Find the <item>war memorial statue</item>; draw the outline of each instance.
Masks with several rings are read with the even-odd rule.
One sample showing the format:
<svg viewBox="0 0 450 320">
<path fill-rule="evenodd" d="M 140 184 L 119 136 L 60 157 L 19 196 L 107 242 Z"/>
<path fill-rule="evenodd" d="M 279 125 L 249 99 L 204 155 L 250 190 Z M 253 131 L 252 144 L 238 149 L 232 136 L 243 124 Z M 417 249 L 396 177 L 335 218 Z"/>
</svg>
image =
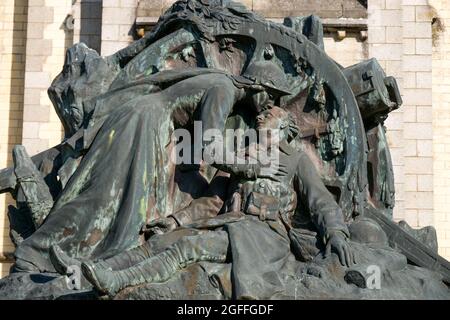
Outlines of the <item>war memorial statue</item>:
<svg viewBox="0 0 450 320">
<path fill-rule="evenodd" d="M 395 197 L 393 169 L 383 123 L 391 111 L 401 107 L 402 101 L 395 79 L 386 75 L 374 58 L 344 69 L 324 52 L 322 23 L 318 17 L 287 17 L 283 24 L 271 22 L 248 10 L 240 3 L 227 0 L 183 0 L 175 2 L 160 18 L 154 29 L 128 47 L 109 57 L 102 57 L 82 43 L 68 49 L 63 69 L 49 89 L 49 95 L 64 128 L 65 136 L 61 144 L 32 157 L 20 145 L 13 149 L 14 166 L 0 171 L 0 192 L 10 192 L 17 203 L 9 208 L 10 234 L 15 247 L 15 262 L 8 277 L 0 280 L 0 298 L 7 299 L 414 299 L 449 299 L 450 263 L 437 254 L 437 242 L 434 228 L 413 229 L 403 222 L 397 224 L 392 219 Z M 258 132 L 258 138 L 237 142 L 224 133 L 229 132 Z M 209 136 L 212 131 L 224 134 L 222 145 Z M 275 155 L 276 161 L 263 162 L 259 154 Z M 241 161 L 219 161 L 219 153 Z"/>
</svg>

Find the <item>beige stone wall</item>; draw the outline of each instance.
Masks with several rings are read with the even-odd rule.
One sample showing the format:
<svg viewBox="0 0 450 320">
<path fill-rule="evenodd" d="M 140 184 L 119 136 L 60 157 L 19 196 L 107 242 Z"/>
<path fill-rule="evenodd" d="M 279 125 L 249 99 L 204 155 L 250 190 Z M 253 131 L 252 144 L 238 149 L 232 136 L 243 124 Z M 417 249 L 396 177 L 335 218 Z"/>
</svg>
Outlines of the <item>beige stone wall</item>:
<svg viewBox="0 0 450 320">
<path fill-rule="evenodd" d="M 449 259 L 450 257 L 450 0 L 433 0 L 429 3 L 434 7 L 433 16 L 441 19 L 435 22 L 436 27 L 434 36 L 435 40 L 433 48 L 433 77 L 432 81 L 433 93 L 433 149 L 434 165 L 433 169 L 434 213 L 434 219 L 439 237 L 439 253 Z M 443 25 L 446 30 L 441 30 L 438 25 Z"/>
<path fill-rule="evenodd" d="M 26 0 L 2 0 L 0 3 L 0 167 L 2 168 L 11 164 L 11 153 L 13 145 L 17 144 L 21 142 L 23 107 L 24 72 L 25 66 L 25 39 L 27 27 L 27 13 L 28 9 Z M 5 214 L 7 205 L 13 201 L 1 194 L 0 199 L 0 232 L 0 262 L 5 262 L 3 254 L 13 252 L 14 248 L 9 239 L 9 229 L 8 220 Z M 9 269 L 10 263 L 0 263 L 0 277 L 6 275 Z"/>
<path fill-rule="evenodd" d="M 403 111 L 405 147 L 404 151 L 405 179 L 405 218 L 413 226 L 421 227 L 435 224 L 433 213 L 433 155 L 432 151 L 433 139 L 432 108 L 432 49 L 430 8 L 425 1 L 418 1 L 404 0 L 402 8 L 403 38 L 403 96 L 404 102 Z"/>
<path fill-rule="evenodd" d="M 394 212 L 394 220 L 404 220 L 414 227 L 435 226 L 437 230 L 440 254 L 450 259 L 450 219 L 449 209 L 450 174 L 449 115 L 450 89 L 449 77 L 450 61 L 446 52 L 450 49 L 448 32 L 443 32 L 433 48 L 432 19 L 436 16 L 442 16 L 442 23 L 449 23 L 450 1 L 429 1 L 440 9 L 434 10 L 427 0 L 369 0 L 369 56 L 378 59 L 388 74 L 396 76 L 401 88 L 404 104 L 400 110 L 393 113 L 386 123 L 393 158 L 396 184 L 396 208 Z"/>
<path fill-rule="evenodd" d="M 402 82 L 403 77 L 401 65 L 402 61 L 402 44 L 403 40 L 402 27 L 402 21 L 401 0 L 373 0 L 368 2 L 368 29 L 369 57 L 375 57 L 389 75 L 395 76 L 400 86 L 400 89 L 403 93 Z M 404 203 L 405 196 L 404 191 L 405 176 L 404 167 L 404 139 L 403 134 L 404 120 L 404 107 L 390 114 L 386 124 L 388 130 L 387 134 L 390 144 L 394 167 L 396 195 L 396 205 L 394 211 L 394 218 L 400 220 L 404 218 L 404 212 L 405 208 Z"/>
<path fill-rule="evenodd" d="M 356 64 L 368 58 L 368 54 L 367 49 L 368 44 L 366 40 L 362 40 L 359 33 L 347 33 L 347 36 L 341 40 L 337 40 L 335 34 L 325 34 L 324 40 L 325 50 L 329 56 L 343 66 L 346 67 Z"/>
<path fill-rule="evenodd" d="M 72 0 L 29 0 L 25 81 L 23 135 L 22 142 L 29 154 L 33 155 L 60 143 L 62 136 L 62 128 L 58 117 L 47 95 L 47 90 L 55 76 L 61 71 L 66 49 L 73 44 L 73 31 L 67 29 L 64 23 L 68 15 L 72 13 Z"/>
<path fill-rule="evenodd" d="M 396 207 L 394 211 L 394 219 L 399 220 L 404 220 L 414 227 L 433 225 L 433 179 L 432 134 L 431 49 L 431 19 L 426 1 L 422 0 L 371 0 L 369 4 L 369 56 L 377 58 L 388 74 L 396 77 L 399 83 L 404 103 L 401 109 L 391 114 L 386 124 L 393 158 L 396 187 Z"/>
</svg>

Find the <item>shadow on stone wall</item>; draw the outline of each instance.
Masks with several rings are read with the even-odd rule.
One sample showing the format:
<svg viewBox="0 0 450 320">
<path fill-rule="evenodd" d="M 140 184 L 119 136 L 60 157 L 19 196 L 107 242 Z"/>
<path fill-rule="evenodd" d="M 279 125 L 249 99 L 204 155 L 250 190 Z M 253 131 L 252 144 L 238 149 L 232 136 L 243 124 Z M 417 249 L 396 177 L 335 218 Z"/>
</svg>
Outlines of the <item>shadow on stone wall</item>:
<svg viewBox="0 0 450 320">
<path fill-rule="evenodd" d="M 102 0 L 93 1 L 81 0 L 80 7 L 80 42 L 84 42 L 87 46 L 96 50 L 99 54 L 101 50 L 101 40 L 102 18 L 102 8 L 103 4 Z"/>
</svg>

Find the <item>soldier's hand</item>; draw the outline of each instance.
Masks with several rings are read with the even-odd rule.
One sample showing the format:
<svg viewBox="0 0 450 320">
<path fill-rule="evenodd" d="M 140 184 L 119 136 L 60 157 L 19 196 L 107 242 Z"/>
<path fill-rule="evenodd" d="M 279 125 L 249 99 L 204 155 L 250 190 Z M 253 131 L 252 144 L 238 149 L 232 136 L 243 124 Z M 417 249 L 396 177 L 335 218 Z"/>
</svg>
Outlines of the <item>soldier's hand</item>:
<svg viewBox="0 0 450 320">
<path fill-rule="evenodd" d="M 275 181 L 280 182 L 282 178 L 288 175 L 289 156 L 284 152 L 279 149 L 271 151 L 269 154 L 260 154 L 262 163 L 259 163 L 258 165 L 257 178 L 266 178 L 271 179 Z"/>
<path fill-rule="evenodd" d="M 169 232 L 177 228 L 179 226 L 174 218 L 169 216 L 170 217 L 162 218 L 158 219 L 147 224 L 145 226 L 142 230 L 142 233 L 147 234 L 145 235 L 150 236 L 158 234 L 164 234 Z"/>
<path fill-rule="evenodd" d="M 354 253 L 347 240 L 344 234 L 340 232 L 333 232 L 330 237 L 327 243 L 326 248 L 325 257 L 331 256 L 332 251 L 338 255 L 341 265 L 349 267 L 356 263 L 355 257 Z"/>
<path fill-rule="evenodd" d="M 259 166 L 257 173 L 257 177 L 260 178 L 266 178 L 279 182 L 283 179 L 282 178 L 288 174 L 287 167 L 284 165 L 280 163 L 273 163 L 266 167 L 264 166 Z"/>
</svg>

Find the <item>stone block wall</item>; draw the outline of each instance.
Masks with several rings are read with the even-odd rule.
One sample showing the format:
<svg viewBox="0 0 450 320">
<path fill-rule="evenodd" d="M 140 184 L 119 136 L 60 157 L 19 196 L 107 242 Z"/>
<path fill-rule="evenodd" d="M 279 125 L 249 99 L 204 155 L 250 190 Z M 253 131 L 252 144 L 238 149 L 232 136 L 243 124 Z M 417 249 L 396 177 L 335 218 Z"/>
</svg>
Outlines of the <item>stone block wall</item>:
<svg viewBox="0 0 450 320">
<path fill-rule="evenodd" d="M 433 141 L 432 106 L 432 50 L 431 27 L 431 10 L 426 1 L 419 1 L 403 0 L 402 5 L 403 40 L 403 62 L 402 66 L 403 78 L 403 88 L 402 92 L 404 101 L 403 111 L 404 129 L 403 135 L 404 141 L 405 204 L 404 219 L 414 227 L 421 227 L 435 224 L 433 213 L 433 153 L 432 149 Z"/>
<path fill-rule="evenodd" d="M 394 211 L 394 219 L 399 220 L 404 220 L 414 227 L 419 227 L 434 224 L 433 215 L 433 159 L 432 146 L 433 142 L 432 117 L 432 70 L 431 19 L 429 6 L 425 0 L 372 0 L 368 2 L 369 20 L 369 56 L 377 58 L 388 74 L 396 77 L 399 83 L 404 103 L 400 109 L 391 114 L 386 124 L 393 159 L 396 184 L 396 207 Z"/>
<path fill-rule="evenodd" d="M 450 85 L 449 32 L 444 26 L 450 25 L 450 0 L 370 0 L 368 4 L 369 18 L 369 56 L 378 58 L 388 74 L 396 76 L 401 88 L 404 104 L 401 109 L 391 114 L 386 124 L 393 158 L 396 183 L 396 208 L 394 212 L 395 220 L 405 220 L 414 228 L 432 225 L 437 229 L 439 253 L 448 259 L 450 255 L 450 216 L 449 212 L 450 176 L 450 128 Z M 432 22 L 437 26 L 433 35 Z"/>
<path fill-rule="evenodd" d="M 432 68 L 433 108 L 432 116 L 433 126 L 433 186 L 434 196 L 434 224 L 437 229 L 439 237 L 440 254 L 450 259 L 450 142 L 450 0 L 433 0 L 429 2 L 432 6 L 434 22 L 433 39 L 434 39 Z"/>
<path fill-rule="evenodd" d="M 22 130 L 24 79 L 25 63 L 25 51 L 27 26 L 28 0 L 2 0 L 0 3 L 0 167 L 5 167 L 11 164 L 12 160 L 11 156 L 12 148 L 15 144 L 20 144 L 22 139 Z M 12 199 L 4 195 L 0 195 L 0 237 L 0 276 L 4 276 L 8 273 L 10 265 L 10 257 L 4 255 L 7 253 L 11 253 L 14 249 L 9 237 L 9 226 L 7 217 L 5 213 L 8 205 L 12 203 Z"/>
<path fill-rule="evenodd" d="M 325 49 L 328 55 L 344 67 L 347 67 L 360 62 L 364 60 L 368 59 L 368 44 L 366 40 L 361 39 L 361 35 L 358 33 L 348 33 L 345 38 L 341 40 L 336 39 L 334 34 L 325 33 L 324 41 Z"/>
<path fill-rule="evenodd" d="M 127 46 L 133 41 L 133 36 L 135 32 L 135 28 L 133 26 L 136 19 L 136 13 L 138 2 L 138 0 L 103 0 L 103 9 L 101 43 L 101 53 L 105 56 L 110 55 Z"/>
<path fill-rule="evenodd" d="M 403 92 L 402 81 L 403 76 L 402 69 L 403 41 L 401 0 L 373 0 L 368 2 L 368 27 L 369 57 L 375 57 L 388 74 L 396 77 L 400 87 L 401 92 Z M 394 168 L 396 195 L 396 205 L 394 211 L 394 218 L 400 220 L 404 218 L 404 188 L 405 178 L 403 153 L 404 153 L 403 121 L 404 113 L 404 106 L 390 115 L 386 123 L 388 138 L 390 145 Z"/>
<path fill-rule="evenodd" d="M 33 155 L 60 143 L 62 136 L 62 129 L 60 121 L 47 95 L 47 90 L 53 80 L 62 69 L 66 49 L 73 44 L 73 31 L 65 25 L 68 15 L 72 14 L 72 0 L 29 0 L 27 42 L 26 55 L 23 132 L 22 143 L 29 153 Z"/>
</svg>

